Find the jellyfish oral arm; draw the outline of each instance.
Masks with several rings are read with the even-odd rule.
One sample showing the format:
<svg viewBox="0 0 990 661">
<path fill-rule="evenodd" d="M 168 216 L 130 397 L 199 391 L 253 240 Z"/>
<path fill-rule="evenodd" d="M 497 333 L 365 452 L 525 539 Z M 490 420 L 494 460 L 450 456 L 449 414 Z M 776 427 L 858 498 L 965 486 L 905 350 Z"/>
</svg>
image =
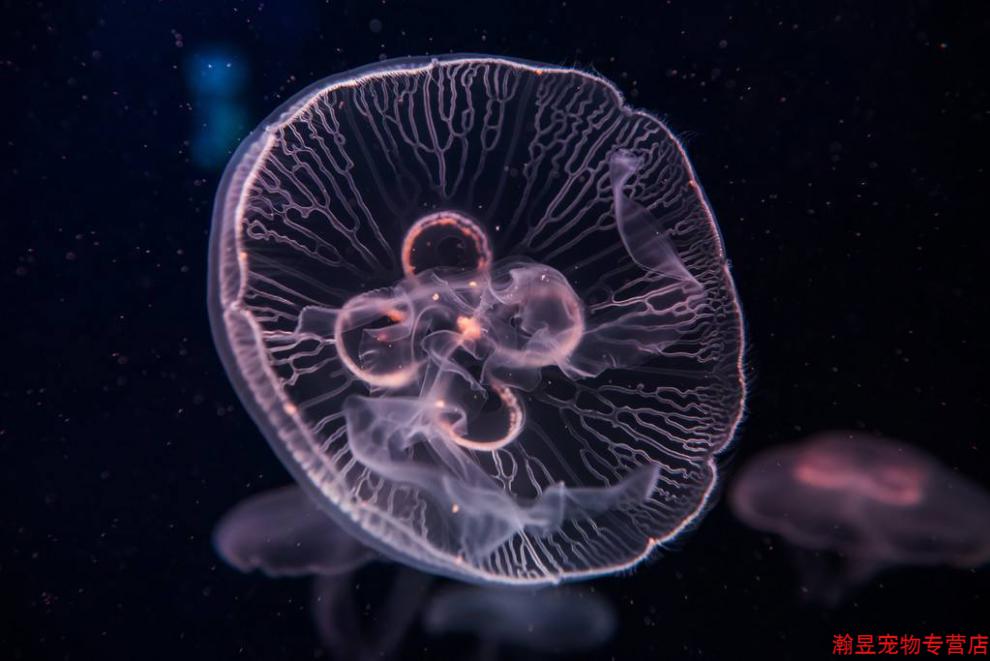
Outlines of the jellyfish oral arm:
<svg viewBox="0 0 990 661">
<path fill-rule="evenodd" d="M 701 286 L 687 269 L 670 240 L 664 234 L 665 230 L 652 213 L 627 195 L 624 188 L 642 165 L 642 159 L 626 151 L 617 151 L 611 157 L 609 168 L 617 229 L 624 245 L 631 258 L 642 268 L 666 275 L 689 284 L 695 289 Z"/>
</svg>

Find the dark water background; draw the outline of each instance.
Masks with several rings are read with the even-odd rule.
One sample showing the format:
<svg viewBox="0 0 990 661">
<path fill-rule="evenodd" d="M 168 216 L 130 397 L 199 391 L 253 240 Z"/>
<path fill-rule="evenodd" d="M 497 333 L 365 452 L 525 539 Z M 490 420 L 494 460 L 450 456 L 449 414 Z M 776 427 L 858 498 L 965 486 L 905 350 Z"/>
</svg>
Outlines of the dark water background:
<svg viewBox="0 0 990 661">
<path fill-rule="evenodd" d="M 206 252 L 212 199 L 228 147 L 293 92 L 316 79 L 389 56 L 482 51 L 593 69 L 617 83 L 634 105 L 656 111 L 684 141 L 720 222 L 747 318 L 753 381 L 748 417 L 725 463 L 727 473 L 761 449 L 823 429 L 848 428 L 879 432 L 920 446 L 963 474 L 990 485 L 987 263 L 988 38 L 990 11 L 982 2 L 485 2 L 16 2 L 6 0 L 0 20 L 0 77 L 3 93 L 0 270 L 4 304 L 0 411 L 0 659 L 264 659 L 321 658 L 309 615 L 309 582 L 240 575 L 219 562 L 208 541 L 214 521 L 237 500 L 290 480 L 236 399 L 211 345 L 205 304 Z M 827 658 L 833 633 L 990 633 L 990 572 L 930 569 L 886 573 L 834 611 L 802 606 L 790 553 L 776 539 L 745 529 L 721 502 L 676 549 L 632 574 L 593 582 L 619 609 L 620 629 L 611 643 L 594 654 L 603 659 Z M 401 650 L 404 658 L 467 659 L 474 645 L 467 639 L 436 640 L 414 629 Z M 235 63 L 226 97 L 196 84 L 204 57 Z M 371 571 L 363 580 L 369 594 L 385 576 Z"/>
</svg>

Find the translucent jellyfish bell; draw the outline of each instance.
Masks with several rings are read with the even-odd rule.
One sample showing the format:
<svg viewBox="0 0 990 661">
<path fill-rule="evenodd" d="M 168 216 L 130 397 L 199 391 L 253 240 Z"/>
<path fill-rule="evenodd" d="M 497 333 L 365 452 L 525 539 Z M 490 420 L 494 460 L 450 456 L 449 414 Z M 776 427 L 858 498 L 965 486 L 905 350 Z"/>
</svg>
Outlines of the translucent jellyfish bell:
<svg viewBox="0 0 990 661">
<path fill-rule="evenodd" d="M 881 569 L 889 566 L 947 564 L 970 568 L 990 561 L 990 493 L 943 466 L 933 458 L 902 443 L 852 432 L 825 432 L 802 442 L 772 449 L 751 460 L 735 479 L 729 500 L 737 516 L 752 527 L 780 534 L 797 547 L 818 551 L 837 551 L 846 563 L 836 571 L 825 571 L 804 559 L 806 578 L 826 601 L 836 601 L 841 592 L 868 579 Z"/>
<path fill-rule="evenodd" d="M 221 519 L 214 532 L 214 545 L 218 553 L 227 563 L 243 572 L 259 570 L 269 576 L 346 575 L 375 559 L 378 555 L 335 526 L 327 515 L 313 504 L 309 496 L 296 486 L 289 486 L 250 497 L 236 506 Z"/>
<path fill-rule="evenodd" d="M 243 572 L 258 570 L 271 577 L 295 577 L 314 576 L 312 613 L 317 632 L 325 648 L 335 658 L 353 660 L 391 658 L 415 620 L 433 577 L 398 565 L 376 567 L 375 575 L 384 590 L 361 589 L 362 583 L 357 580 L 359 570 L 382 557 L 340 529 L 326 513 L 316 508 L 310 497 L 297 486 L 293 485 L 255 495 L 238 504 L 222 518 L 215 528 L 213 540 L 218 553 L 228 564 Z M 361 615 L 370 608 L 373 597 L 375 616 L 373 623 Z"/>
<path fill-rule="evenodd" d="M 458 586 L 445 589 L 432 598 L 423 615 L 425 629 L 432 634 L 474 634 L 489 648 L 499 644 L 513 645 L 537 652 L 572 653 L 602 645 L 610 639 L 617 626 L 617 616 L 609 602 L 597 594 L 566 588 L 558 588 L 530 593 L 513 589 Z M 494 654 L 488 653 L 483 658 L 494 658 Z"/>
<path fill-rule="evenodd" d="M 580 71 L 479 55 L 386 62 L 320 81 L 290 100 L 244 141 L 228 167 L 217 195 L 211 246 L 210 315 L 219 351 L 242 400 L 280 457 L 315 501 L 351 533 L 384 554 L 425 570 L 479 582 L 546 583 L 615 571 L 635 564 L 698 518 L 716 481 L 714 457 L 732 439 L 743 405 L 741 316 L 717 227 L 682 147 L 656 117 L 628 107 L 609 81 Z"/>
</svg>

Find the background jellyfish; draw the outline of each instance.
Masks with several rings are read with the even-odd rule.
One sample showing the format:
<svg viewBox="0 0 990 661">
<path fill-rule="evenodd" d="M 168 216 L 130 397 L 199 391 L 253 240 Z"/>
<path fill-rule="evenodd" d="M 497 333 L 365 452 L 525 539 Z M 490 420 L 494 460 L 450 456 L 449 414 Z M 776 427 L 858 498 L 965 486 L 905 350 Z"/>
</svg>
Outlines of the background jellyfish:
<svg viewBox="0 0 990 661">
<path fill-rule="evenodd" d="M 214 545 L 224 561 L 242 572 L 257 570 L 271 577 L 293 577 L 314 576 L 312 610 L 315 627 L 322 643 L 334 658 L 353 660 L 390 658 L 415 620 L 431 582 L 429 575 L 405 568 L 382 568 L 377 572 L 380 582 L 365 581 L 360 596 L 363 600 L 375 599 L 374 621 L 369 623 L 356 602 L 359 595 L 356 572 L 380 557 L 342 530 L 297 486 L 289 486 L 254 496 L 237 505 L 220 520 L 213 534 Z"/>
<path fill-rule="evenodd" d="M 208 169 L 221 168 L 237 142 L 251 127 L 245 102 L 241 99 L 248 77 L 248 66 L 246 60 L 236 49 L 215 46 L 201 49 L 190 56 L 184 64 L 187 83 L 193 102 L 195 124 L 190 143 L 190 155 L 197 166 Z"/>
<path fill-rule="evenodd" d="M 226 172 L 217 195 L 211 249 L 211 319 L 219 351 L 245 405 L 294 477 L 340 525 L 380 552 L 423 569 L 478 582 L 551 583 L 630 567 L 697 519 L 717 479 L 713 457 L 731 440 L 743 406 L 741 317 L 717 227 L 681 145 L 655 116 L 628 108 L 610 82 L 584 72 L 495 58 L 459 57 L 388 62 L 320 81 L 289 101 L 241 145 Z"/>
<path fill-rule="evenodd" d="M 351 661 L 397 658 L 404 640 L 415 623 L 434 579 L 430 575 L 399 565 L 395 565 L 382 572 L 384 580 L 376 582 L 368 580 L 357 581 L 354 576 L 319 576 L 314 579 L 312 609 L 313 621 L 323 646 L 336 659 Z"/>
<path fill-rule="evenodd" d="M 568 588 L 557 588 L 530 593 L 513 589 L 459 586 L 445 589 L 432 597 L 423 615 L 424 629 L 433 634 L 471 634 L 480 638 L 482 643 L 478 658 L 495 659 L 498 645 L 508 645 L 528 650 L 526 658 L 532 658 L 532 653 L 574 653 L 605 644 L 614 633 L 617 625 L 615 612 L 606 599 L 594 593 Z"/>
<path fill-rule="evenodd" d="M 737 476 L 730 493 L 730 503 L 737 516 L 753 528 L 778 533 L 797 547 L 817 551 L 835 551 L 841 556 L 841 565 L 831 569 L 825 559 L 802 558 L 804 578 L 812 597 L 834 604 L 846 590 L 869 579 L 886 566 L 947 564 L 959 567 L 975 567 L 990 560 L 990 497 L 984 489 L 939 464 L 935 459 L 902 443 L 852 432 L 826 432 L 794 445 L 768 450 L 750 461 Z"/>
<path fill-rule="evenodd" d="M 259 570 L 271 577 L 286 576 L 326 575 L 332 576 L 350 573 L 377 557 L 375 553 L 333 524 L 327 515 L 316 507 L 308 496 L 298 486 L 289 486 L 254 496 L 240 503 L 221 519 L 214 533 L 214 545 L 218 553 L 227 563 L 243 572 Z"/>
</svg>

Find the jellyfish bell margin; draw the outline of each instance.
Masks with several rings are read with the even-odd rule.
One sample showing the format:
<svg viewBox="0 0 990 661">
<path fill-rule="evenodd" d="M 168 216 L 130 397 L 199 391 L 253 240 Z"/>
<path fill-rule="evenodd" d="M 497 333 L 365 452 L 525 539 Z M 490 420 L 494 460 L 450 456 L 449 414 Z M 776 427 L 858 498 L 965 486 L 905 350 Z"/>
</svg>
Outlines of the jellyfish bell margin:
<svg viewBox="0 0 990 661">
<path fill-rule="evenodd" d="M 717 226 L 682 147 L 657 118 L 627 107 L 614 85 L 597 76 L 569 69 L 487 56 L 450 56 L 384 62 L 317 82 L 286 103 L 244 141 L 229 164 L 217 194 L 211 238 L 209 306 L 216 345 L 236 391 L 282 461 L 315 502 L 351 534 L 387 556 L 428 571 L 475 582 L 534 585 L 593 576 L 631 567 L 696 521 L 716 483 L 715 457 L 733 438 L 745 397 L 741 314 Z"/>
</svg>

